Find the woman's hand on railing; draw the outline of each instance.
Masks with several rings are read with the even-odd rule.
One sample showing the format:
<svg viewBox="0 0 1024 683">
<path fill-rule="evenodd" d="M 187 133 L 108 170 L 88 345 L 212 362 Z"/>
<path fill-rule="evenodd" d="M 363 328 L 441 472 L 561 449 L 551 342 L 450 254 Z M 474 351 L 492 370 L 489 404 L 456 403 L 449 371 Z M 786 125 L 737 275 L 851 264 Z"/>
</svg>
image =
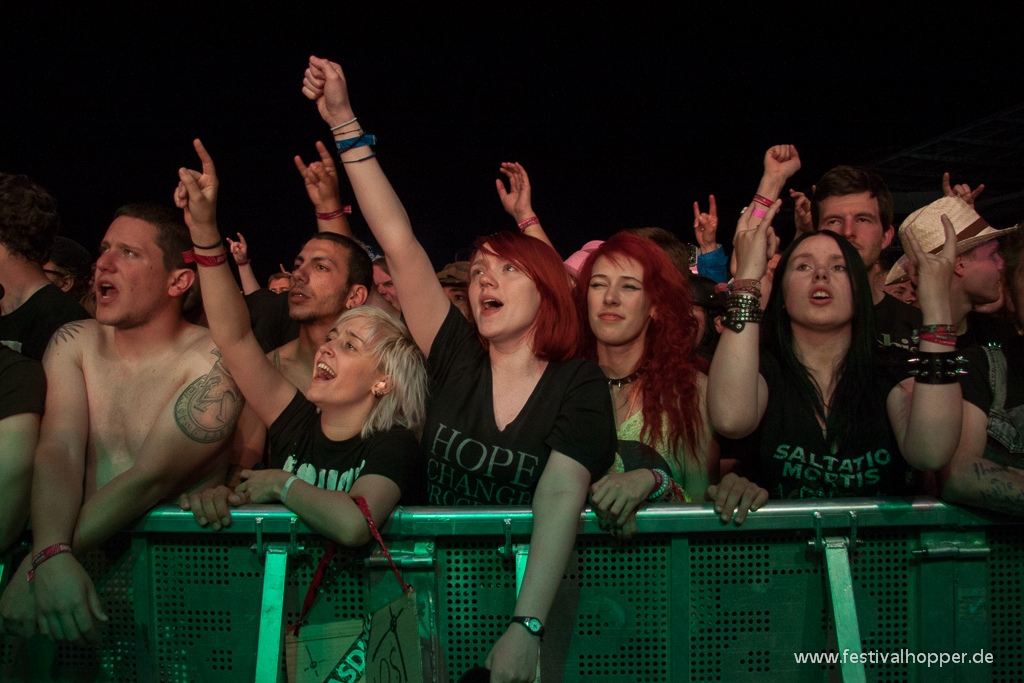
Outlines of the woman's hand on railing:
<svg viewBox="0 0 1024 683">
<path fill-rule="evenodd" d="M 749 513 L 757 510 L 768 501 L 769 495 L 767 490 L 748 480 L 733 473 L 729 473 L 722 478 L 720 484 L 709 486 L 704 496 L 705 500 L 715 503 L 715 510 L 721 517 L 722 523 L 727 523 L 734 518 L 736 525 L 741 525 Z"/>
<path fill-rule="evenodd" d="M 601 527 L 611 532 L 613 536 L 626 540 L 636 534 L 635 513 L 645 504 L 655 484 L 654 474 L 648 469 L 638 469 L 627 472 L 607 474 L 591 486 L 590 496 L 593 511 L 599 518 Z"/>
<path fill-rule="evenodd" d="M 229 486 L 221 485 L 214 488 L 183 493 L 178 502 L 180 509 L 187 511 L 192 511 L 197 523 L 204 528 L 209 524 L 214 531 L 218 531 L 223 527 L 228 527 L 231 523 L 230 508 L 242 505 L 247 502 L 244 496 L 236 493 Z"/>
</svg>

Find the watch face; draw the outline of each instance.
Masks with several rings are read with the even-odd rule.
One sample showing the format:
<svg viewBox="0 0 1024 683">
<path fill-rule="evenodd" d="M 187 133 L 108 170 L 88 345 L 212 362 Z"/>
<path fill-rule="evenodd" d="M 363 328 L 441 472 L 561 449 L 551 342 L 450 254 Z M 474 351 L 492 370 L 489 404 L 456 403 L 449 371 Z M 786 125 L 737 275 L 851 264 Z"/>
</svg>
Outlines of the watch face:
<svg viewBox="0 0 1024 683">
<path fill-rule="evenodd" d="M 537 619 L 533 618 L 528 620 L 527 625 L 528 628 L 531 632 L 536 633 L 540 631 L 542 627 L 541 622 Z"/>
</svg>

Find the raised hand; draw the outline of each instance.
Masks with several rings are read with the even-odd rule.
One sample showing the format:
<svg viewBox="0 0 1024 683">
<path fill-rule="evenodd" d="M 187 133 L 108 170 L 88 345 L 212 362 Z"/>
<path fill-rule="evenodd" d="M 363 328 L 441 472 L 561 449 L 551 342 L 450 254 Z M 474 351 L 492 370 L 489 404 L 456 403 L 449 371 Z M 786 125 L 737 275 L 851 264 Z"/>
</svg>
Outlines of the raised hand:
<svg viewBox="0 0 1024 683">
<path fill-rule="evenodd" d="M 911 228 L 907 230 L 908 262 L 907 272 L 916 285 L 918 298 L 926 324 L 948 324 L 951 318 L 950 305 L 950 290 L 956 259 L 956 249 L 957 239 L 955 230 L 947 215 L 942 215 L 941 220 L 945 235 L 945 242 L 938 253 L 929 253 L 921 247 Z"/>
<path fill-rule="evenodd" d="M 717 204 L 714 195 L 709 195 L 709 211 L 706 213 L 702 213 L 699 207 L 699 203 L 695 201 L 693 206 L 694 210 L 694 227 L 698 244 L 700 246 L 702 253 L 709 253 L 717 249 L 716 235 L 718 226 Z"/>
<path fill-rule="evenodd" d="M 285 268 L 282 262 L 282 264 L 279 264 L 280 272 L 285 274 L 291 277 L 291 272 L 286 270 Z"/>
<path fill-rule="evenodd" d="M 529 178 L 524 168 L 518 163 L 503 162 L 499 170 L 509 179 L 509 190 L 506 191 L 504 183 L 500 178 L 496 179 L 496 186 L 499 197 L 504 209 L 518 222 L 522 221 L 535 215 L 532 206 L 532 196 Z"/>
<path fill-rule="evenodd" d="M 951 187 L 950 175 L 947 171 L 942 178 L 942 188 L 944 196 L 951 197 L 958 197 L 970 206 L 974 206 L 976 198 L 982 193 L 985 188 L 984 184 L 979 185 L 973 192 L 968 184 L 958 184 Z"/>
<path fill-rule="evenodd" d="M 225 238 L 229 245 L 229 249 L 232 254 L 236 264 L 243 264 L 248 261 L 247 254 L 247 244 L 240 232 L 237 233 L 238 241 L 235 241 L 228 237 Z"/>
<path fill-rule="evenodd" d="M 797 235 L 814 231 L 811 209 L 811 200 L 803 193 L 790 188 L 790 197 L 795 200 L 794 219 Z M 816 187 L 812 185 L 812 193 L 815 191 Z"/>
<path fill-rule="evenodd" d="M 184 211 L 184 219 L 191 231 L 197 228 L 212 228 L 216 231 L 216 202 L 219 183 L 213 161 L 198 137 L 193 143 L 202 164 L 202 173 L 183 167 L 179 169 L 179 183 L 174 194 L 175 205 Z"/>
<path fill-rule="evenodd" d="M 798 152 L 794 145 L 776 145 L 767 150 L 764 157 L 764 174 L 784 180 L 789 179 L 800 169 L 801 164 Z"/>
<path fill-rule="evenodd" d="M 315 102 L 323 120 L 332 126 L 340 125 L 354 118 L 349 100 L 346 80 L 339 64 L 311 55 L 304 77 L 302 91 L 305 96 Z"/>
<path fill-rule="evenodd" d="M 733 242 L 737 264 L 735 276 L 738 279 L 762 279 L 765 275 L 768 263 L 776 253 L 780 241 L 770 224 L 782 203 L 777 199 L 762 217 L 754 216 L 753 212 L 762 206 L 755 201 L 743 211 L 737 224 Z"/>
<path fill-rule="evenodd" d="M 317 141 L 315 145 L 321 159 L 306 166 L 300 156 L 296 155 L 293 160 L 304 180 L 305 186 L 310 199 L 319 212 L 327 213 L 340 209 L 339 183 L 337 169 L 334 161 L 323 142 Z"/>
<path fill-rule="evenodd" d="M 715 510 L 720 516 L 723 523 L 728 523 L 732 518 L 737 525 L 741 525 L 745 520 L 749 512 L 755 511 L 764 505 L 769 499 L 768 491 L 745 478 L 730 472 L 724 476 L 719 484 L 709 486 L 704 495 L 706 501 L 715 503 Z"/>
</svg>

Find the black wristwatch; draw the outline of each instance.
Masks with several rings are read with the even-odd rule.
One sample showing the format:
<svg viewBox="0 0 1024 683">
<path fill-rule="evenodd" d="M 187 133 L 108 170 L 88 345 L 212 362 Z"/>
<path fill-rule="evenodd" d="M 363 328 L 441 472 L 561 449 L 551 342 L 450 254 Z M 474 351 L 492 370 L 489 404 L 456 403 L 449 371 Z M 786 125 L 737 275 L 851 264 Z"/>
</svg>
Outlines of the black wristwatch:
<svg viewBox="0 0 1024 683">
<path fill-rule="evenodd" d="M 522 625 L 532 635 L 537 636 L 542 638 L 545 632 L 545 629 L 540 620 L 534 617 L 520 616 L 515 616 L 511 618 L 510 623 L 517 623 Z"/>
</svg>

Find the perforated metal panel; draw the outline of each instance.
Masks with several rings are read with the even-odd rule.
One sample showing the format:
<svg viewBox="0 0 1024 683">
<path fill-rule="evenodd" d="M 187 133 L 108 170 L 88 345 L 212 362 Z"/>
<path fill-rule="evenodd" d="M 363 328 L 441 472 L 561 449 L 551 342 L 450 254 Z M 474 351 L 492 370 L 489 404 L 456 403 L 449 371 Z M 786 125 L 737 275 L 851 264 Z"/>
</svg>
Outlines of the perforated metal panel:
<svg viewBox="0 0 1024 683">
<path fill-rule="evenodd" d="M 989 575 L 991 630 L 990 648 L 993 654 L 992 683 L 1008 683 L 1024 681 L 1024 578 L 1024 542 L 1019 529 L 990 528 L 987 539 L 992 552 L 989 561 Z"/>
<path fill-rule="evenodd" d="M 445 539 L 451 543 L 439 543 L 437 551 L 440 574 L 440 613 L 438 621 L 443 641 L 447 643 L 447 667 L 451 680 L 456 680 L 470 668 L 483 664 L 490 649 L 505 631 L 515 606 L 515 576 L 514 565 L 506 566 L 497 552 L 498 540 L 475 542 L 457 539 Z"/>
<path fill-rule="evenodd" d="M 917 650 L 919 645 L 916 601 L 912 599 L 916 592 L 919 563 L 910 552 L 918 545 L 906 530 L 887 530 L 870 529 L 860 535 L 860 542 L 851 562 L 851 568 L 863 651 L 896 652 L 902 649 Z M 915 665 L 884 663 L 867 663 L 865 667 L 868 680 L 880 683 L 910 683 L 918 680 Z"/>
</svg>

